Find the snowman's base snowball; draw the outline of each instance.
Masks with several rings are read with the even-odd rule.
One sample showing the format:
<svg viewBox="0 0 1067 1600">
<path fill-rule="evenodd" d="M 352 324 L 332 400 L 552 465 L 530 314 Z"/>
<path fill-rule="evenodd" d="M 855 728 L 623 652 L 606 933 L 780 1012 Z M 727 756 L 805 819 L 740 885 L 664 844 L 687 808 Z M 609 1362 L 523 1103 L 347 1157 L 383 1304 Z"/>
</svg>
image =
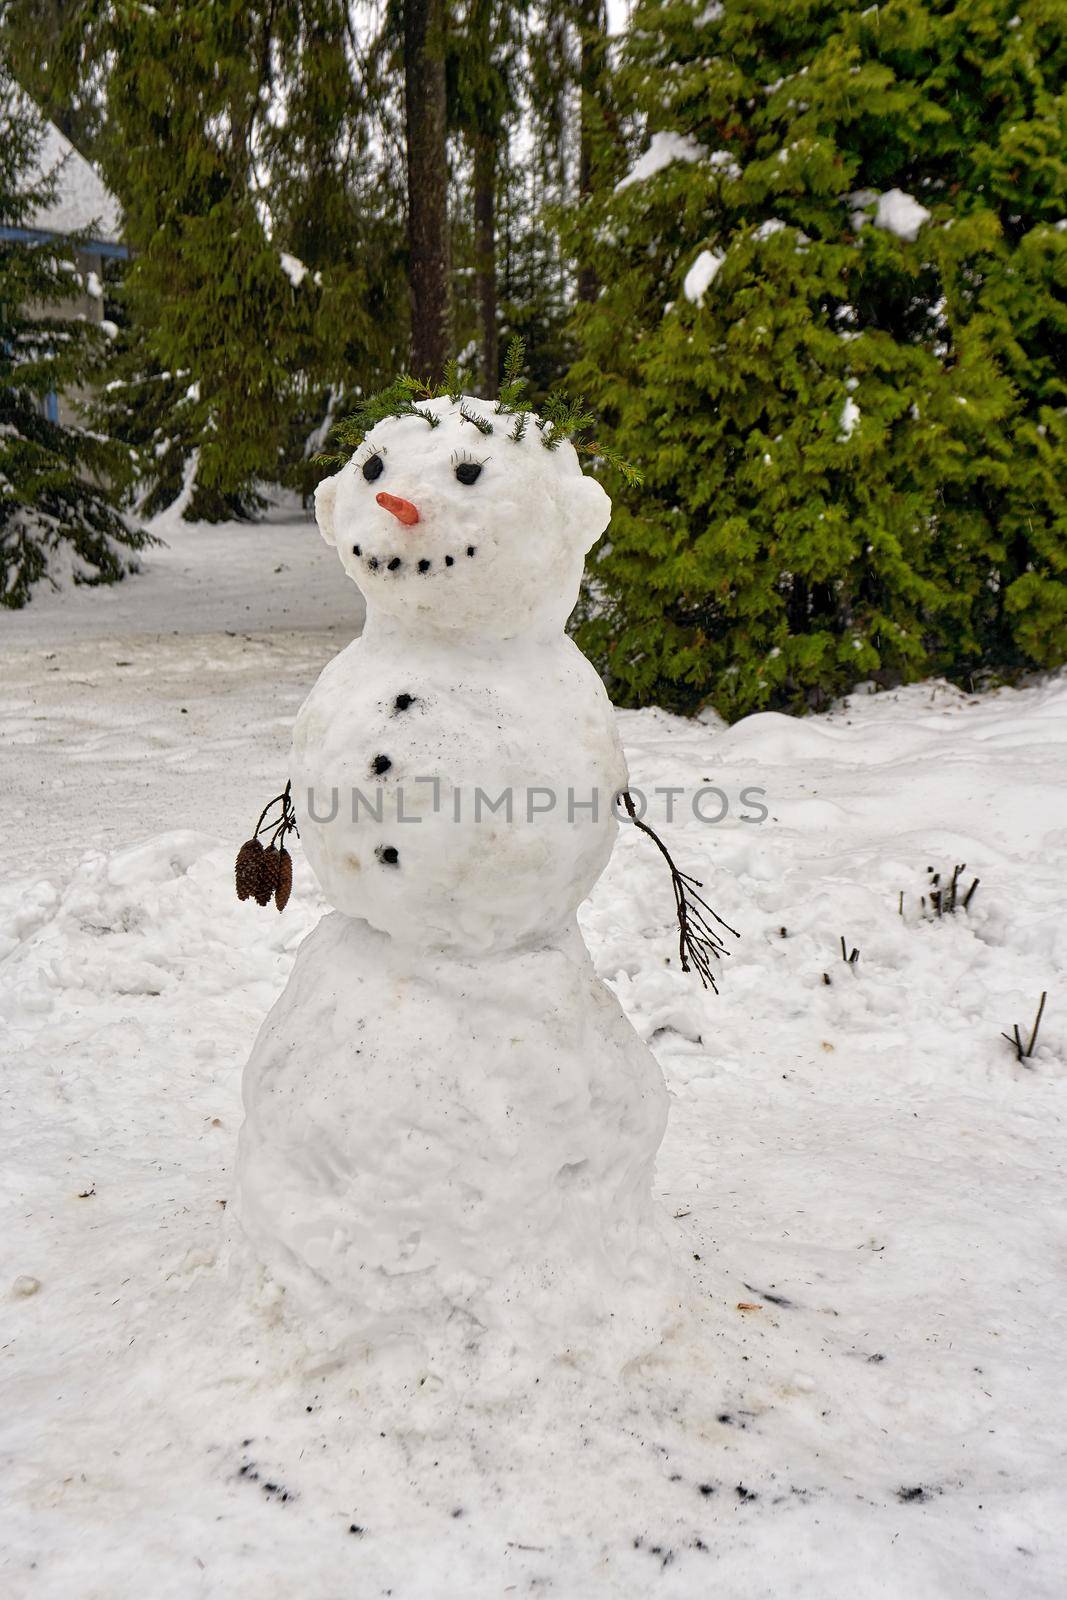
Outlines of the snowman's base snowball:
<svg viewBox="0 0 1067 1600">
<path fill-rule="evenodd" d="M 653 1212 L 649 1181 L 668 1112 L 660 1069 L 594 971 L 576 927 L 555 946 L 472 961 L 413 953 L 362 922 L 334 912 L 304 942 L 286 988 L 264 1024 L 246 1069 L 238 1167 L 239 1217 L 255 1253 L 308 1329 L 354 1351 L 416 1346 L 424 1357 L 516 1356 L 522 1351 L 570 1359 L 596 1354 L 624 1362 L 654 1345 L 673 1299 L 674 1276 Z"/>
</svg>

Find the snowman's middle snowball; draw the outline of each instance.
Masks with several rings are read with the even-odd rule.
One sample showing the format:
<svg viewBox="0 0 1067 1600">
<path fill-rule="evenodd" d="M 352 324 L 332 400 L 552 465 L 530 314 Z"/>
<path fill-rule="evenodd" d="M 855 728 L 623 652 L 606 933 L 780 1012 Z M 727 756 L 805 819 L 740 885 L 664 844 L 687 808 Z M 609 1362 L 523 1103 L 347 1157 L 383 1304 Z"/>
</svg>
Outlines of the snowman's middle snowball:
<svg viewBox="0 0 1067 1600">
<path fill-rule="evenodd" d="M 295 725 L 290 771 L 303 848 L 330 902 L 348 915 L 362 917 L 406 946 L 474 952 L 508 948 L 552 938 L 568 923 L 607 863 L 617 831 L 611 800 L 626 783 L 626 770 L 608 698 L 595 671 L 565 635 L 534 649 L 512 645 L 505 660 L 495 651 L 459 650 L 372 627 L 328 665 L 302 709 Z M 534 789 L 545 792 L 531 820 L 529 800 Z"/>
</svg>

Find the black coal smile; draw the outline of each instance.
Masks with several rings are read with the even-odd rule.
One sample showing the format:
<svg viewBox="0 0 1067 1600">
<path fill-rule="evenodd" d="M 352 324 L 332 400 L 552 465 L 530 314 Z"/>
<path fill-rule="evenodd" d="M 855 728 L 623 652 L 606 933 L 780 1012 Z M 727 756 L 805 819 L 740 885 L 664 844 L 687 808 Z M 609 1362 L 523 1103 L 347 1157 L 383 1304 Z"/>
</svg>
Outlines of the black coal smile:
<svg viewBox="0 0 1067 1600">
<path fill-rule="evenodd" d="M 434 565 L 432 558 L 424 557 L 415 560 L 406 560 L 398 555 L 387 558 L 374 555 L 364 556 L 361 545 L 353 545 L 352 552 L 369 571 L 376 572 L 383 569 L 388 572 L 398 574 L 412 569 L 420 575 L 426 575 L 433 571 Z M 449 569 L 455 565 L 456 557 L 448 553 L 439 564 Z M 477 553 L 477 546 L 467 545 L 463 553 L 466 558 L 474 558 Z"/>
</svg>

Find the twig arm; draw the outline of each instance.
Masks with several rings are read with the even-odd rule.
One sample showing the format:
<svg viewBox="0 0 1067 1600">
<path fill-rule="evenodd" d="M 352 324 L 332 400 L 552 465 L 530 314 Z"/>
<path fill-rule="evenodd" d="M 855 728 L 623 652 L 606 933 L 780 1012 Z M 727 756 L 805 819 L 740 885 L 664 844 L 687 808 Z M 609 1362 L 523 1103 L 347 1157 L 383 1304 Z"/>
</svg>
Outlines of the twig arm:
<svg viewBox="0 0 1067 1600">
<path fill-rule="evenodd" d="M 723 920 L 698 892 L 703 886 L 702 882 L 680 870 L 657 833 L 638 816 L 632 796 L 625 790 L 620 793 L 627 815 L 634 826 L 652 840 L 669 867 L 679 930 L 679 957 L 682 972 L 696 970 L 703 986 L 718 992 L 709 961 L 730 953 L 708 921 L 708 916 L 736 938 L 741 936 Z"/>
</svg>

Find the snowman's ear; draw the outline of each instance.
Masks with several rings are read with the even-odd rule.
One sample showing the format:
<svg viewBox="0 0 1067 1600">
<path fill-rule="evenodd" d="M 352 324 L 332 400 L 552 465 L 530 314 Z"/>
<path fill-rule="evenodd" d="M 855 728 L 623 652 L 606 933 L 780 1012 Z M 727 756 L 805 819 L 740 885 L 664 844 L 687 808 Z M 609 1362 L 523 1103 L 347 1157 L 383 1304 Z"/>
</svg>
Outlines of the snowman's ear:
<svg viewBox="0 0 1067 1600">
<path fill-rule="evenodd" d="M 323 539 L 332 546 L 336 546 L 336 535 L 334 522 L 336 502 L 340 474 L 336 474 L 321 481 L 315 491 L 315 507 L 317 523 Z"/>
<path fill-rule="evenodd" d="M 610 498 L 597 480 L 583 474 L 576 484 L 568 487 L 574 521 L 573 525 L 582 543 L 583 552 L 588 551 L 595 544 L 610 522 L 612 508 Z"/>
</svg>

